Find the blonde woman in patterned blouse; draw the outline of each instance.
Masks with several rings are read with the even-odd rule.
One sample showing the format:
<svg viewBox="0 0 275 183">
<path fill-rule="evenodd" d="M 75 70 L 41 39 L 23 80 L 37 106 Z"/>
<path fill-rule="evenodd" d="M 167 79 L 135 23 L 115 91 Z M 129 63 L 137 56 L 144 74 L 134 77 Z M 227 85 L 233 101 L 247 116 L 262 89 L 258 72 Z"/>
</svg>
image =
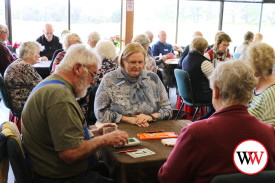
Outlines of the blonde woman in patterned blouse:
<svg viewBox="0 0 275 183">
<path fill-rule="evenodd" d="M 110 122 L 117 123 L 123 122 L 137 125 L 141 127 L 149 127 L 149 122 L 157 120 L 168 120 L 171 116 L 171 108 L 165 88 L 157 75 L 150 71 L 144 70 L 145 64 L 146 51 L 144 49 L 139 43 L 130 43 L 125 47 L 120 56 L 118 61 L 119 61 L 120 68 L 105 75 L 100 84 L 95 97 L 95 114 L 98 121 L 104 123 Z"/>
<path fill-rule="evenodd" d="M 9 66 L 6 70 L 4 76 L 5 81 L 7 85 L 8 92 L 9 92 L 12 100 L 12 104 L 15 112 L 17 113 L 21 113 L 23 109 L 25 103 L 28 97 L 32 90 L 42 79 L 40 75 L 37 72 L 32 65 L 36 64 L 40 56 L 40 51 L 43 49 L 39 43 L 32 41 L 27 42 L 23 42 L 19 48 L 19 58 L 11 64 Z"/>
</svg>

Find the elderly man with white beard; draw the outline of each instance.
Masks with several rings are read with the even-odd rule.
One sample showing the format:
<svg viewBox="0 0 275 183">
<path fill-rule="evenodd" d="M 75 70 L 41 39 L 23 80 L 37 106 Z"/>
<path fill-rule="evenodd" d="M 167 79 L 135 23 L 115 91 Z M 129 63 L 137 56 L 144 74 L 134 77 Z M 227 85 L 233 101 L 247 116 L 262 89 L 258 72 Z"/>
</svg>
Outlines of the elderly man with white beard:
<svg viewBox="0 0 275 183">
<path fill-rule="evenodd" d="M 84 96 L 94 77 L 98 68 L 98 58 L 94 52 L 88 49 L 83 44 L 79 44 L 70 46 L 63 60 L 58 66 L 54 74 L 44 80 L 34 88 L 25 105 L 22 114 L 22 125 L 23 142 L 30 159 L 31 167 L 35 174 L 35 182 L 47 182 L 113 182 L 111 179 L 104 177 L 102 170 L 102 163 L 99 162 L 96 156 L 96 152 L 103 147 L 111 145 L 114 146 L 122 146 L 128 141 L 128 137 L 127 133 L 119 130 L 103 135 L 103 128 L 109 126 L 114 126 L 111 124 L 95 130 L 88 131 L 86 121 L 80 107 L 75 98 L 79 98 Z"/>
</svg>

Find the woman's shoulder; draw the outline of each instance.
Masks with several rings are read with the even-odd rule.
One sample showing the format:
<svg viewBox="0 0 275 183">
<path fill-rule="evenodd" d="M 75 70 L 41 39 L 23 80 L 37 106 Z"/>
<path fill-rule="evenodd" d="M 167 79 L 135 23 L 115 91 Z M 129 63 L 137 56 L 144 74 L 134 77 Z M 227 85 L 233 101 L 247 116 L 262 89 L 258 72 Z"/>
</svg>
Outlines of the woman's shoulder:
<svg viewBox="0 0 275 183">
<path fill-rule="evenodd" d="M 116 83 L 121 77 L 122 79 L 122 76 L 121 69 L 117 69 L 112 71 L 111 71 L 105 74 L 102 80 L 102 82 L 106 82 L 107 84 L 111 84 Z"/>
</svg>

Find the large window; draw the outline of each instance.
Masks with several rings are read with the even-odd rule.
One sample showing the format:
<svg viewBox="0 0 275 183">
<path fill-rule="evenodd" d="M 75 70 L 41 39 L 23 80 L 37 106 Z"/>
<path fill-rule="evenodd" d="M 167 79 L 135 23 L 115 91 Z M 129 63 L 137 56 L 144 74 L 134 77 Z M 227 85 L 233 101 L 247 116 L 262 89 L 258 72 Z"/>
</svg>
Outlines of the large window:
<svg viewBox="0 0 275 183">
<path fill-rule="evenodd" d="M 224 6 L 223 25 L 223 31 L 224 31 L 231 37 L 232 41 L 231 45 L 230 46 L 230 51 L 232 54 L 234 46 L 238 46 L 242 44 L 244 40 L 244 35 L 247 31 L 251 31 L 255 33 L 259 32 L 258 31 L 258 27 L 260 18 L 261 3 L 234 3 L 226 2 Z"/>
<path fill-rule="evenodd" d="M 262 21 L 261 32 L 263 35 L 263 42 L 265 42 L 269 44 L 274 48 L 275 48 L 275 38 L 274 34 L 275 30 L 275 4 L 264 4 L 263 9 Z"/>
<path fill-rule="evenodd" d="M 121 0 L 100 0 L 102 1 L 94 0 L 82 0 L 81 3 L 77 0 L 71 0 L 71 31 L 79 34 L 83 42 L 87 44 L 87 37 L 90 32 L 97 31 L 100 35 L 102 39 L 107 39 L 115 35 L 120 35 L 121 19 Z"/>
<path fill-rule="evenodd" d="M 6 1 L 2 0 L 0 2 L 0 24 L 5 24 L 5 2 Z"/>
<path fill-rule="evenodd" d="M 219 16 L 220 2 L 200 1 L 192 1 L 180 0 L 179 8 L 179 12 L 178 35 L 178 39 L 177 41 L 178 45 L 186 46 L 187 45 L 191 42 L 193 34 L 195 31 L 199 31 L 203 33 L 204 38 L 208 41 L 209 45 L 214 43 L 214 36 L 218 29 Z"/>
<path fill-rule="evenodd" d="M 176 27 L 177 2 L 177 0 L 157 0 L 159 1 L 153 0 L 135 0 L 134 15 L 134 35 L 138 34 L 143 33 L 148 30 L 152 31 L 154 35 L 154 38 L 153 43 L 159 40 L 157 38 L 159 30 L 165 30 L 167 34 L 167 42 L 173 44 L 175 43 Z"/>
<path fill-rule="evenodd" d="M 35 40 L 43 34 L 43 30 L 45 23 L 52 23 L 54 30 L 54 34 L 60 37 L 60 34 L 63 30 L 68 28 L 67 24 L 68 14 L 68 0 L 57 0 L 59 1 L 53 0 L 42 1 L 32 0 L 12 0 L 11 2 L 12 24 L 13 42 L 18 42 Z"/>
</svg>

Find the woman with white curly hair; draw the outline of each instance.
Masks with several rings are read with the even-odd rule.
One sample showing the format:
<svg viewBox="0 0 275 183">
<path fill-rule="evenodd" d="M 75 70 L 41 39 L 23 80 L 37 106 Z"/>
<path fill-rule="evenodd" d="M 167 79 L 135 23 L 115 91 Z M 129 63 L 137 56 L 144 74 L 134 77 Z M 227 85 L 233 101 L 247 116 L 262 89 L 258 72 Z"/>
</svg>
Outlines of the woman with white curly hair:
<svg viewBox="0 0 275 183">
<path fill-rule="evenodd" d="M 254 91 L 254 96 L 250 104 L 248 109 L 249 113 L 255 116 L 260 120 L 268 124 L 275 126 L 275 77 L 272 73 L 273 67 L 275 60 L 275 53 L 272 47 L 265 43 L 258 42 L 252 44 L 248 49 L 247 56 L 248 56 L 247 60 L 253 71 L 255 76 L 258 80 L 256 87 Z"/>
<path fill-rule="evenodd" d="M 39 43 L 32 41 L 27 42 L 23 42 L 18 49 L 19 53 L 19 59 L 18 59 L 9 65 L 5 72 L 4 77 L 7 87 L 9 93 L 10 93 L 12 105 L 15 113 L 21 114 L 25 103 L 28 97 L 32 90 L 42 79 L 40 75 L 37 72 L 32 65 L 36 64 L 40 56 L 40 51 L 43 49 Z M 21 125 L 19 121 L 18 126 L 20 132 L 21 130 Z"/>
<path fill-rule="evenodd" d="M 97 53 L 98 53 L 101 58 L 101 67 L 98 71 L 94 79 L 95 83 L 95 84 L 99 85 L 101 81 L 105 74 L 109 72 L 117 69 L 117 64 L 113 62 L 116 57 L 116 48 L 114 44 L 109 40 L 102 40 L 97 43 L 96 48 L 95 48 Z"/>
</svg>

